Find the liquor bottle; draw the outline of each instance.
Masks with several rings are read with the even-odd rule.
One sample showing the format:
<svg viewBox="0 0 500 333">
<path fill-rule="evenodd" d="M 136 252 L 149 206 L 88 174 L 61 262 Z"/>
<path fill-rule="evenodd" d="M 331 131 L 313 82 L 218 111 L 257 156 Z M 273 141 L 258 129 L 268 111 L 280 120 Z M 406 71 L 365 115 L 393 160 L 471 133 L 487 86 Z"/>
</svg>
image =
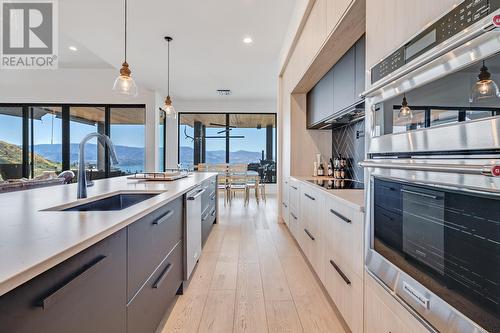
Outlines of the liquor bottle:
<svg viewBox="0 0 500 333">
<path fill-rule="evenodd" d="M 334 173 L 333 166 L 333 162 L 331 158 L 330 159 L 328 165 L 328 175 L 329 177 L 333 177 Z"/>
<path fill-rule="evenodd" d="M 319 164 L 318 173 L 317 171 L 318 176 L 324 176 L 324 170 L 323 163 L 321 163 Z"/>
</svg>

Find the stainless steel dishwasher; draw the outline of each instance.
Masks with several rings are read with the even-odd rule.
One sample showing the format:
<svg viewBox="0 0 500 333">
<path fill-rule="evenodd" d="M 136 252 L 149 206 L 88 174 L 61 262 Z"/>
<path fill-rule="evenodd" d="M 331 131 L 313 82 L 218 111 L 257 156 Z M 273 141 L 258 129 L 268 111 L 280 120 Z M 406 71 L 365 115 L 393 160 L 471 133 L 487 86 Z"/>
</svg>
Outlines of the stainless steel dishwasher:
<svg viewBox="0 0 500 333">
<path fill-rule="evenodd" d="M 201 254 L 201 208 L 202 194 L 206 191 L 200 187 L 198 187 L 186 194 L 186 210 L 185 237 L 185 273 L 184 280 L 188 281 L 194 269 Z"/>
</svg>

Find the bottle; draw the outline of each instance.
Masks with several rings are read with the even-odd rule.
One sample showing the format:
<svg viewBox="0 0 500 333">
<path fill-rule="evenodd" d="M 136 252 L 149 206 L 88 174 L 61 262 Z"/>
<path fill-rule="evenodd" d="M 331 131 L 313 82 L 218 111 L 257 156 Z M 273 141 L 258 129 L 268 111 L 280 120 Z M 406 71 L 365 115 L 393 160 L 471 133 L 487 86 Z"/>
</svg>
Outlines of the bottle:
<svg viewBox="0 0 500 333">
<path fill-rule="evenodd" d="M 320 176 L 324 176 L 324 168 L 322 163 L 320 163 L 318 169 L 317 175 Z"/>
<path fill-rule="evenodd" d="M 315 177 L 318 176 L 318 166 L 317 162 L 314 162 L 313 172 L 313 176 Z"/>
<path fill-rule="evenodd" d="M 333 177 L 334 172 L 333 169 L 333 163 L 331 157 L 328 164 L 328 175 L 329 177 Z"/>
</svg>

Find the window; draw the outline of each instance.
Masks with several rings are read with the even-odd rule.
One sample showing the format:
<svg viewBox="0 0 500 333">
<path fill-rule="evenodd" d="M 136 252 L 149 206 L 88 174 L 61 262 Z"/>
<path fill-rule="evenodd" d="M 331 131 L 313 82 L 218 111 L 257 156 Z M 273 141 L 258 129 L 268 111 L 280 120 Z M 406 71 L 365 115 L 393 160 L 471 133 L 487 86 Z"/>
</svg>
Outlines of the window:
<svg viewBox="0 0 500 333">
<path fill-rule="evenodd" d="M 40 176 L 46 172 L 53 172 L 58 173 L 62 171 L 62 111 L 61 107 L 50 107 L 38 106 L 36 107 L 30 107 L 30 155 L 31 177 L 36 177 Z"/>
<path fill-rule="evenodd" d="M 58 173 L 64 170 L 70 170 L 77 171 L 79 158 L 79 143 L 87 134 L 96 132 L 110 136 L 116 145 L 118 158 L 121 163 L 115 168 L 110 168 L 109 157 L 104 146 L 95 139 L 90 140 L 85 147 L 86 157 L 86 168 L 92 179 L 97 179 L 112 176 L 119 176 L 129 173 L 143 171 L 145 162 L 145 105 L 137 105 L 113 106 L 109 105 L 38 105 L 22 104 L 16 105 L 0 104 L 0 179 L 36 178 L 47 173 Z"/>
<path fill-rule="evenodd" d="M 211 164 L 226 163 L 239 164 L 243 163 L 248 165 L 248 169 L 258 172 L 263 182 L 276 183 L 276 114 L 258 114 L 220 113 L 216 114 L 182 113 L 179 116 L 179 163 L 186 167 L 193 167 L 200 163 Z"/>
<path fill-rule="evenodd" d="M 79 144 L 86 135 L 96 132 L 102 134 L 106 134 L 105 117 L 105 107 L 84 107 L 76 106 L 70 108 L 70 156 L 69 160 L 70 164 L 70 169 L 76 173 L 78 169 L 79 159 Z M 92 179 L 99 179 L 105 177 L 106 163 L 106 159 L 105 146 L 95 138 L 88 142 L 85 148 L 86 170 L 92 173 Z"/>
<path fill-rule="evenodd" d="M 0 107 L 0 180 L 21 178 L 23 175 L 23 151 L 22 147 L 23 141 L 23 107 Z"/>
<path fill-rule="evenodd" d="M 111 165 L 111 176 L 144 172 L 145 168 L 145 112 L 144 108 L 118 108 L 114 107 L 110 109 L 110 137 L 114 144 L 116 151 L 119 165 Z"/>
</svg>

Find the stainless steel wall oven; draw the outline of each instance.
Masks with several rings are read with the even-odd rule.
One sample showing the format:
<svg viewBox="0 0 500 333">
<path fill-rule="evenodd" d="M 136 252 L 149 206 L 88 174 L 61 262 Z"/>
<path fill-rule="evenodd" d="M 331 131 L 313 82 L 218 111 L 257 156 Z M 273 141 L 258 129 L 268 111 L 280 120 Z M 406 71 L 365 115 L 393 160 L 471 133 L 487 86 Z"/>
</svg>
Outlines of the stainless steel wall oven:
<svg viewBox="0 0 500 333">
<path fill-rule="evenodd" d="M 500 93 L 496 84 L 500 82 L 500 1 L 466 0 L 371 69 L 372 87 L 365 92 L 367 109 L 366 122 L 367 158 L 362 164 L 365 168 L 366 208 L 366 269 L 386 290 L 431 331 L 440 332 L 500 332 Z"/>
</svg>

